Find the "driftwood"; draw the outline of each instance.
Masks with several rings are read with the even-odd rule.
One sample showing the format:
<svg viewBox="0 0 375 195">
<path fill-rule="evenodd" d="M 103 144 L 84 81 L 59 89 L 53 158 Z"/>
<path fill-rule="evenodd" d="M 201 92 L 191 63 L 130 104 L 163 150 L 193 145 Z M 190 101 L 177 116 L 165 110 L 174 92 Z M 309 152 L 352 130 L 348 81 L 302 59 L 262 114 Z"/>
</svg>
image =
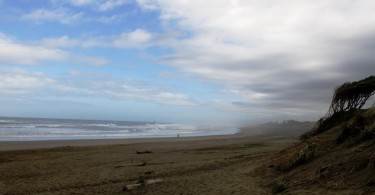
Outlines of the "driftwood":
<svg viewBox="0 0 375 195">
<path fill-rule="evenodd" d="M 147 164 L 147 162 L 144 162 L 140 163 L 134 163 L 126 164 L 115 166 L 115 168 L 119 168 L 129 166 L 146 166 Z"/>
<path fill-rule="evenodd" d="M 143 186 L 149 185 L 152 184 L 159 183 L 163 181 L 162 179 L 151 179 L 149 180 L 142 180 L 135 184 L 129 184 L 124 187 L 122 191 L 128 191 L 133 189 L 136 188 Z"/>
<path fill-rule="evenodd" d="M 145 175 L 150 175 L 155 171 L 148 171 L 143 174 Z"/>
<path fill-rule="evenodd" d="M 136 153 L 139 154 L 152 153 L 154 152 L 147 150 L 138 151 L 138 149 Z"/>
</svg>

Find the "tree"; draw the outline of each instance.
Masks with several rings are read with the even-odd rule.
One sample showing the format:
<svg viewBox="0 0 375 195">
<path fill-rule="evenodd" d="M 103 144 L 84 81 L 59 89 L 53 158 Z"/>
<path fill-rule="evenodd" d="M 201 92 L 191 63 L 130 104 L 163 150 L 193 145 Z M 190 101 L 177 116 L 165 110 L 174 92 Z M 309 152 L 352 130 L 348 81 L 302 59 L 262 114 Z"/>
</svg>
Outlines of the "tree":
<svg viewBox="0 0 375 195">
<path fill-rule="evenodd" d="M 335 90 L 331 105 L 326 117 L 329 117 L 338 112 L 349 111 L 353 110 L 360 109 L 364 106 L 368 99 L 375 94 L 375 76 L 371 76 L 367 78 L 359 81 L 347 82 L 340 86 Z"/>
<path fill-rule="evenodd" d="M 375 76 L 371 76 L 362 80 L 351 82 L 347 82 L 335 89 L 331 104 L 329 109 L 326 115 L 317 122 L 311 131 L 306 133 L 301 136 L 303 139 L 308 137 L 314 135 L 318 134 L 330 128 L 335 122 L 346 120 L 351 113 L 362 108 L 366 104 L 367 100 L 371 98 L 375 93 Z"/>
</svg>

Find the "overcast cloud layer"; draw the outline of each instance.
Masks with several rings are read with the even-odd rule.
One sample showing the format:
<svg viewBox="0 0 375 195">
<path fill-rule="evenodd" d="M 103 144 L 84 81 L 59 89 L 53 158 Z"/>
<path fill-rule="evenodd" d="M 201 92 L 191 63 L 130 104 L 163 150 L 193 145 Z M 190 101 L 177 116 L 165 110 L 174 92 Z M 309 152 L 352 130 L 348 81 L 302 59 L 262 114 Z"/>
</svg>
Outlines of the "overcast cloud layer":
<svg viewBox="0 0 375 195">
<path fill-rule="evenodd" d="M 375 73 L 374 45 L 375 15 L 372 11 L 375 7 L 375 1 L 343 1 L 339 0 L 305 1 L 267 1 L 261 0 L 243 1 L 239 0 L 227 1 L 206 1 L 138 0 L 139 4 L 146 10 L 161 10 L 160 18 L 168 27 L 189 31 L 189 36 L 178 41 L 172 46 L 175 51 L 173 55 L 161 58 L 161 62 L 201 76 L 208 80 L 220 83 L 227 87 L 228 92 L 239 94 L 243 99 L 232 102 L 233 106 L 250 111 L 254 110 L 271 111 L 275 110 L 300 113 L 312 111 L 322 111 L 326 106 L 334 87 L 343 82 L 359 79 Z"/>
<path fill-rule="evenodd" d="M 42 99 L 48 94 L 49 101 L 66 100 L 85 104 L 87 98 L 107 99 L 109 104 L 125 104 L 135 102 L 142 105 L 135 120 L 150 120 L 150 116 L 142 118 L 142 112 L 166 111 L 162 119 L 199 121 L 205 120 L 253 121 L 284 119 L 315 120 L 327 110 L 334 87 L 346 81 L 357 80 L 375 74 L 375 1 L 323 0 L 308 1 L 294 0 L 207 0 L 203 1 L 151 0 L 62 1 L 50 0 L 30 8 L 20 3 L 0 3 L 0 8 L 8 10 L 0 19 L 0 75 L 3 81 L 0 85 L 0 92 L 5 102 L 11 102 L 12 97 Z M 6 27 L 10 22 L 34 30 L 28 34 L 20 32 L 16 28 Z M 134 111 L 121 110 L 116 112 L 128 118 Z M 174 118 L 176 113 L 183 113 L 180 118 Z M 204 106 L 204 116 L 198 114 Z M 24 113 L 22 109 L 14 115 Z M 49 112 L 41 113 L 47 117 Z M 70 116 L 66 113 L 60 117 Z M 98 114 L 91 117 L 102 117 Z M 1 115 L 8 114 L 4 110 Z"/>
</svg>

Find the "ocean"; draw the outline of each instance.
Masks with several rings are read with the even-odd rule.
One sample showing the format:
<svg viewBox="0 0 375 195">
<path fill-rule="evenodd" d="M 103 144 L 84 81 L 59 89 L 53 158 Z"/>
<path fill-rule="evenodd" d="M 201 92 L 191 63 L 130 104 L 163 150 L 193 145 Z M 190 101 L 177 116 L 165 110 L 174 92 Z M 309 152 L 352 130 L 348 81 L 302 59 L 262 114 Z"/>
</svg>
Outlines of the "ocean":
<svg viewBox="0 0 375 195">
<path fill-rule="evenodd" d="M 117 121 L 97 120 L 54 119 L 38 118 L 24 118 L 0 117 L 0 141 L 26 141 L 49 140 L 62 140 L 97 139 L 108 139 L 131 138 L 144 138 L 167 137 L 184 137 L 199 136 L 216 135 L 233 134 L 237 132 L 238 128 L 229 128 L 231 127 L 222 128 L 206 126 L 200 126 L 188 124 L 167 123 L 147 122 Z"/>
</svg>

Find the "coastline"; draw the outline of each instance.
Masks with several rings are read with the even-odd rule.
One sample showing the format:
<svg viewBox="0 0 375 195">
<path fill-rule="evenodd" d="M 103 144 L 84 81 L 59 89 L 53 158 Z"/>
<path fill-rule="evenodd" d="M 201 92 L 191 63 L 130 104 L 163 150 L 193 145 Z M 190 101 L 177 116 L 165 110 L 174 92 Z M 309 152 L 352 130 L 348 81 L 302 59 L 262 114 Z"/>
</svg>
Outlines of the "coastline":
<svg viewBox="0 0 375 195">
<path fill-rule="evenodd" d="M 203 136 L 227 135 L 236 134 L 239 130 L 237 127 L 231 126 L 202 125 L 179 123 L 166 123 L 146 122 L 124 121 L 96 120 L 61 119 L 47 118 L 28 118 L 6 117 L 0 117 L 0 142 L 39 141 L 48 141 L 57 140 L 59 143 L 62 140 L 113 140 L 132 139 L 155 138 L 163 138 Z"/>
</svg>

